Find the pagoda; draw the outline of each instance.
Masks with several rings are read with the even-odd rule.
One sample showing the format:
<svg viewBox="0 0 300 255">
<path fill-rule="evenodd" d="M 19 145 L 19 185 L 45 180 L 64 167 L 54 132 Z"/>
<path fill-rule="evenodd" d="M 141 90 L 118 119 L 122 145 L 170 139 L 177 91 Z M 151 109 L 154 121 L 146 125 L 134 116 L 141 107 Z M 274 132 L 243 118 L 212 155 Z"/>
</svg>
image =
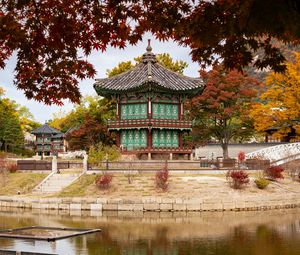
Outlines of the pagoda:
<svg viewBox="0 0 300 255">
<path fill-rule="evenodd" d="M 158 63 L 155 55 L 152 52 L 149 39 L 147 51 L 143 56 L 140 63 L 128 71 L 109 78 L 97 79 L 94 85 L 95 90 L 99 95 L 115 99 L 117 106 L 117 115 L 115 120 L 108 120 L 108 128 L 110 132 L 115 132 L 117 144 L 121 149 L 124 154 L 129 153 L 139 154 L 140 158 L 157 159 L 175 159 L 192 157 L 192 149 L 183 146 L 183 133 L 191 131 L 191 122 L 184 118 L 184 103 L 186 99 L 192 97 L 203 89 L 203 83 L 201 79 L 197 78 L 192 78 L 176 73 L 164 67 Z"/>
<path fill-rule="evenodd" d="M 48 125 L 48 122 L 43 125 L 33 130 L 31 133 L 32 134 L 36 136 L 35 147 L 36 154 L 43 157 L 43 156 L 47 156 L 56 155 L 59 153 L 65 152 L 66 151 L 65 140 L 65 134 L 58 130 Z"/>
</svg>

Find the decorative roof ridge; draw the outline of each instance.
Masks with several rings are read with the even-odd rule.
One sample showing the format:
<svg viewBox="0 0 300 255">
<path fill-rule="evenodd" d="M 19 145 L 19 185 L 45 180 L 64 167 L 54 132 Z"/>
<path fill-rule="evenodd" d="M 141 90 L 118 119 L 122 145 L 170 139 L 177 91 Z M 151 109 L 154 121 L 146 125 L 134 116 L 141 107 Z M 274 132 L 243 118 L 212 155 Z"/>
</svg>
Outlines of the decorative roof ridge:
<svg viewBox="0 0 300 255">
<path fill-rule="evenodd" d="M 148 39 L 148 45 L 146 49 L 146 54 L 145 52 L 142 56 L 142 60 L 141 62 L 145 64 L 146 63 L 155 63 L 157 62 L 156 55 L 152 52 L 151 41 L 152 40 Z"/>
<path fill-rule="evenodd" d="M 198 80 L 202 81 L 204 80 L 200 77 L 190 77 L 185 75 L 181 73 L 176 72 L 168 68 L 167 68 L 158 62 L 156 62 L 156 65 L 158 65 L 168 71 L 175 74 L 176 75 L 180 76 L 186 79 L 194 80 Z"/>
</svg>

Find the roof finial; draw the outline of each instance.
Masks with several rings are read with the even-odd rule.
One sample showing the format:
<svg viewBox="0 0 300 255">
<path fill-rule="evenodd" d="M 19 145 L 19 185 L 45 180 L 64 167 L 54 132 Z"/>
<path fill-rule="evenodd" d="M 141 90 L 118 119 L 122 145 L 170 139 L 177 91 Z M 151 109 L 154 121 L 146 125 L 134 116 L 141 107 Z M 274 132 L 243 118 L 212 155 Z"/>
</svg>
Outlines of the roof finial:
<svg viewBox="0 0 300 255">
<path fill-rule="evenodd" d="M 148 39 L 148 44 L 147 49 L 146 47 L 147 52 L 151 52 L 152 50 L 152 48 L 150 44 L 151 44 L 151 39 Z"/>
</svg>

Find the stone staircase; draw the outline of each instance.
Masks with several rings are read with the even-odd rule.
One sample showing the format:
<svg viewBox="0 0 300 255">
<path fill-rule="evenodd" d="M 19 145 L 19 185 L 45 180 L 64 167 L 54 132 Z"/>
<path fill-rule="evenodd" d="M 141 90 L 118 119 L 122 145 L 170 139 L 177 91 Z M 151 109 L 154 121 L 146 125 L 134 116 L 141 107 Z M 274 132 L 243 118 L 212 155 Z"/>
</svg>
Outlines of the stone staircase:
<svg viewBox="0 0 300 255">
<path fill-rule="evenodd" d="M 68 186 L 76 180 L 83 174 L 81 173 L 65 173 L 63 174 L 51 173 L 37 186 L 33 189 L 33 193 L 36 194 L 47 194 L 59 192 L 64 188 Z"/>
</svg>

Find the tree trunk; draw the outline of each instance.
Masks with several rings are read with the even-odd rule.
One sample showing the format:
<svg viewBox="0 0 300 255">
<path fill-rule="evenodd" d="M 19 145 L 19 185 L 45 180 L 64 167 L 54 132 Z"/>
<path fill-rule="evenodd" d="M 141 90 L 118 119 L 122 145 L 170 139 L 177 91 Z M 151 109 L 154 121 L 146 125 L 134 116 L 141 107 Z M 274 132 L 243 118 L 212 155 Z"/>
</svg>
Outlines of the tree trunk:
<svg viewBox="0 0 300 255">
<path fill-rule="evenodd" d="M 228 159 L 229 158 L 228 153 L 228 143 L 221 143 L 221 145 L 223 152 L 223 157 L 224 159 Z"/>
</svg>

